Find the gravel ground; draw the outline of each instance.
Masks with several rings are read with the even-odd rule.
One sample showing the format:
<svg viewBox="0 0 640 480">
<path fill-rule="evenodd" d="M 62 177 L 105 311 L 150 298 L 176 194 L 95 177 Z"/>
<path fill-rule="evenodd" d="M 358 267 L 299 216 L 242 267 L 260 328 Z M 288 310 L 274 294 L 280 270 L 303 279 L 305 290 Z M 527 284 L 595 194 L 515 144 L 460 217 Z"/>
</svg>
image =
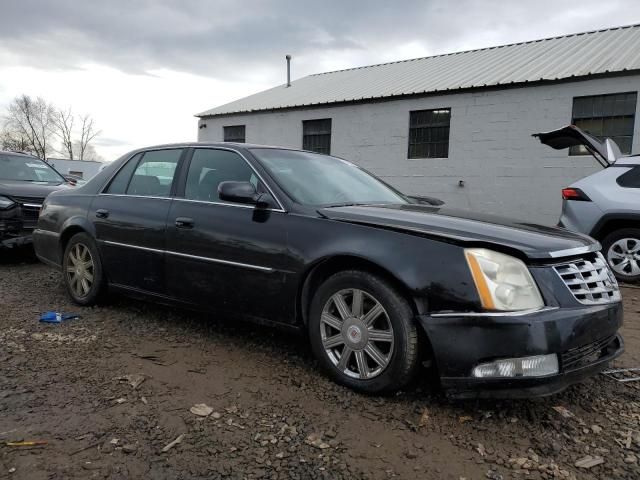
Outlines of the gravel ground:
<svg viewBox="0 0 640 480">
<path fill-rule="evenodd" d="M 333 384 L 320 373 L 302 336 L 234 321 L 116 297 L 104 307 L 78 308 L 67 301 L 57 272 L 26 257 L 16 259 L 15 252 L 0 259 L 0 478 L 41 479 L 84 478 L 135 478 L 174 479 L 261 478 L 304 479 L 310 478 L 521 479 L 640 479 L 640 382 L 623 384 L 601 375 L 551 398 L 527 401 L 449 401 L 423 377 L 408 391 L 392 397 L 365 397 Z M 626 317 L 624 331 L 627 350 L 615 366 L 640 366 L 640 290 L 628 288 L 623 291 Z M 38 315 L 47 309 L 79 313 L 84 318 L 55 325 L 38 323 Z M 47 441 L 45 446 L 8 446 L 7 442 L 24 440 Z M 197 404 L 206 404 L 198 414 L 190 411 Z"/>
</svg>

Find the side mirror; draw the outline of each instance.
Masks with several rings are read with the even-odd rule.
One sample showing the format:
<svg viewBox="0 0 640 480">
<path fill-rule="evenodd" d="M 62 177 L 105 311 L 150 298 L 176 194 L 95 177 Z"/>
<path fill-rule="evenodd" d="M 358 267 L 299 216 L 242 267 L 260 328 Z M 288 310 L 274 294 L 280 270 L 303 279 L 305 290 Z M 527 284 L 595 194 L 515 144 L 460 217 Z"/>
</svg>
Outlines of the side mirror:
<svg viewBox="0 0 640 480">
<path fill-rule="evenodd" d="M 264 193 L 262 194 L 257 192 L 256 188 L 251 182 L 227 181 L 219 183 L 218 190 L 219 198 L 222 200 L 236 203 L 251 204 L 261 207 L 268 207 L 272 205 L 271 195 Z"/>
</svg>

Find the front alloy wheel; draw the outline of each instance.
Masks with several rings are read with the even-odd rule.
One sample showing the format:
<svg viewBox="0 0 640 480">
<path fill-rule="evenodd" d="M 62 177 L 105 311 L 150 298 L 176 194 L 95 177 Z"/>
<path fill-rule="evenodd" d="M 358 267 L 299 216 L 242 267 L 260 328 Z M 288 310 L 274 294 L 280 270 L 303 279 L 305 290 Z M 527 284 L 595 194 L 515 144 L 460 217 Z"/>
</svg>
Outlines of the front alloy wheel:
<svg viewBox="0 0 640 480">
<path fill-rule="evenodd" d="M 417 329 L 414 320 L 414 313 L 408 300 L 396 287 L 384 277 L 366 271 L 348 270 L 333 275 L 323 282 L 314 293 L 309 314 L 308 329 L 311 344 L 314 354 L 325 371 L 338 383 L 366 393 L 394 392 L 405 386 L 411 379 L 418 365 L 419 349 Z"/>
<path fill-rule="evenodd" d="M 324 306 L 320 324 L 320 333 L 325 351 L 332 364 L 346 375 L 354 378 L 369 379 L 378 376 L 389 364 L 394 348 L 393 328 L 385 309 L 373 296 L 357 288 L 340 290 L 332 295 Z"/>
</svg>

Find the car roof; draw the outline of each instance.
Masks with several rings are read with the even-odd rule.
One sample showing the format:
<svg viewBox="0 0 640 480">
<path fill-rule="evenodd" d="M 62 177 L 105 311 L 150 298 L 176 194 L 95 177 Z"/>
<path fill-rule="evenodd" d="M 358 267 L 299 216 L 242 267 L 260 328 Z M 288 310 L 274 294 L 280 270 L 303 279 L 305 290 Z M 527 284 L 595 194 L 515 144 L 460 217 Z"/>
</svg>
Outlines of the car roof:
<svg viewBox="0 0 640 480">
<path fill-rule="evenodd" d="M 155 145 L 137 149 L 137 151 L 141 151 L 165 148 L 183 148 L 212 147 L 241 148 L 245 149 L 260 148 L 290 150 L 304 151 L 304 150 L 297 148 L 279 146 L 247 143 L 229 142 L 183 142 L 181 143 L 175 143 Z"/>
<path fill-rule="evenodd" d="M 24 152 L 10 151 L 0 150 L 0 154 L 21 156 L 32 158 L 38 158 L 37 156 Z"/>
<path fill-rule="evenodd" d="M 639 153 L 634 155 L 624 156 L 619 158 L 615 163 L 614 165 L 620 166 L 629 165 L 640 165 L 640 157 Z"/>
</svg>

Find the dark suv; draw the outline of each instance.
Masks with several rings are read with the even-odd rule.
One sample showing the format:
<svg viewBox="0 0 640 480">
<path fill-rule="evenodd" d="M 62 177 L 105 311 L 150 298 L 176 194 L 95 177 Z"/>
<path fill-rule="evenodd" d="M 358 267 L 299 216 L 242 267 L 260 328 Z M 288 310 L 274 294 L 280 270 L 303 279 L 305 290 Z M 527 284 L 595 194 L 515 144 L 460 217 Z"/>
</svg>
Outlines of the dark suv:
<svg viewBox="0 0 640 480">
<path fill-rule="evenodd" d="M 50 192 L 68 187 L 67 183 L 63 176 L 45 162 L 36 157 L 26 154 L 0 151 L 0 247 L 11 247 L 31 243 L 31 234 L 36 225 L 42 203 Z"/>
</svg>

